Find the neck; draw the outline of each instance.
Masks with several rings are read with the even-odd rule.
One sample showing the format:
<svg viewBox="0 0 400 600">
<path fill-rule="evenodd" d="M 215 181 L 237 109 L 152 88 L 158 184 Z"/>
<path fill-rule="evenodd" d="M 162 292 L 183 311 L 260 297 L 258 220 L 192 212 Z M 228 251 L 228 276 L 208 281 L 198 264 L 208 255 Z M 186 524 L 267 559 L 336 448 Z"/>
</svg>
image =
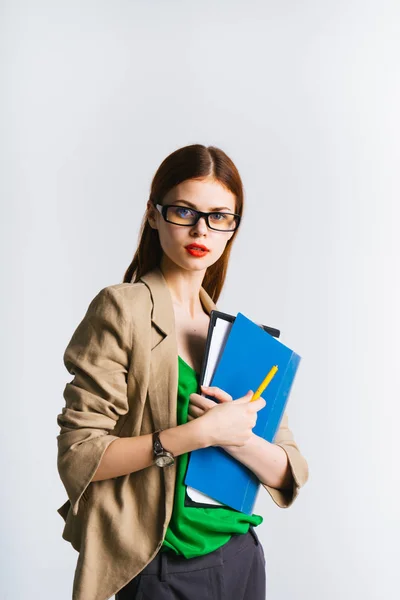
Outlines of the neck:
<svg viewBox="0 0 400 600">
<path fill-rule="evenodd" d="M 166 260 L 164 255 L 160 265 L 160 269 L 163 275 L 169 289 L 174 307 L 194 319 L 205 312 L 200 300 L 200 291 L 206 270 L 196 271 L 191 271 L 180 268 L 176 264 Z"/>
</svg>

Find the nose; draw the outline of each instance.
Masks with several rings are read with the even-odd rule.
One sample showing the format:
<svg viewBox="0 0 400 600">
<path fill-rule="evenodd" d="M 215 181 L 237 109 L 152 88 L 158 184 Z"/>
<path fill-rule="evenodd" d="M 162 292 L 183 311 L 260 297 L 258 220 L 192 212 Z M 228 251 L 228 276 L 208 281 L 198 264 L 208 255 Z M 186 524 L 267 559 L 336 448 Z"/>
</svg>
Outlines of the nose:
<svg viewBox="0 0 400 600">
<path fill-rule="evenodd" d="M 208 228 L 205 217 L 200 217 L 196 224 L 192 226 L 192 231 L 196 231 L 198 233 L 202 234 L 207 233 Z"/>
</svg>

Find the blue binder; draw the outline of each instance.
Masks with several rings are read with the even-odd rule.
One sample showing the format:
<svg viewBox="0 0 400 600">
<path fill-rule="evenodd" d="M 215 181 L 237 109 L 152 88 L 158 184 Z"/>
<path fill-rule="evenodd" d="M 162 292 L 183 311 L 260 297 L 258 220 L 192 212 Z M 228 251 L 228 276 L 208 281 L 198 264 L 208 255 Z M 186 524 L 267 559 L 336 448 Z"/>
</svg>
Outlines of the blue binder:
<svg viewBox="0 0 400 600">
<path fill-rule="evenodd" d="M 301 358 L 301 357 L 241 313 L 237 314 L 224 349 L 213 376 L 211 384 L 227 391 L 234 399 L 244 396 L 249 389 L 256 390 L 274 364 L 278 365 L 278 372 L 262 394 L 267 405 L 257 413 L 257 423 L 252 431 L 268 441 L 273 442 L 281 421 Z M 185 484 L 234 509 L 252 515 L 260 483 L 253 472 L 222 449 L 216 446 L 191 451 L 185 479 Z"/>
</svg>

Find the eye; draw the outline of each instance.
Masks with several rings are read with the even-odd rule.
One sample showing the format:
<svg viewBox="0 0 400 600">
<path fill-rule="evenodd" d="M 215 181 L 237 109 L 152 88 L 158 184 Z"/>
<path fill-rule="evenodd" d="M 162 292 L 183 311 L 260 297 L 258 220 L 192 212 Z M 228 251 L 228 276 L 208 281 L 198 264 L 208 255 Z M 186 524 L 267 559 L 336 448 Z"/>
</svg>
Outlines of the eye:
<svg viewBox="0 0 400 600">
<path fill-rule="evenodd" d="M 174 211 L 176 215 L 180 217 L 185 218 L 189 216 L 193 216 L 194 213 L 189 209 L 185 207 L 175 207 Z"/>
<path fill-rule="evenodd" d="M 229 215 L 228 214 L 220 213 L 211 213 L 211 217 L 213 220 L 220 221 L 225 220 L 227 219 Z M 222 218 L 217 218 L 217 217 L 221 217 Z"/>
</svg>

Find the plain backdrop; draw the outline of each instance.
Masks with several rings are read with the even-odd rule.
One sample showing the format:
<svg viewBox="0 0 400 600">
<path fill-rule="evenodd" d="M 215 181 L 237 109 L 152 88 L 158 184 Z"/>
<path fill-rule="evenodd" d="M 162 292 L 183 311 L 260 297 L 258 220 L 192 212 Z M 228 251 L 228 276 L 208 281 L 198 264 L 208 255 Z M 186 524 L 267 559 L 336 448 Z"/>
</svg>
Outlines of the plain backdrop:
<svg viewBox="0 0 400 600">
<path fill-rule="evenodd" d="M 61 537 L 64 522 L 56 510 L 67 498 L 56 469 L 56 417 L 64 405 L 63 388 L 71 378 L 62 362 L 63 351 L 92 299 L 102 287 L 120 282 L 133 255 L 152 177 L 162 160 L 175 149 L 193 143 L 219 146 L 235 161 L 243 180 L 246 194 L 245 217 L 234 248 L 219 308 L 281 329 L 283 340 L 303 357 L 288 406 L 289 424 L 310 467 L 310 479 L 291 508 L 279 509 L 262 489 L 254 511 L 265 518 L 257 530 L 267 555 L 268 600 L 398 599 L 399 479 L 399 294 L 400 6 L 397 0 L 150 1 L 114 0 L 17 0 L 0 2 L 1 94 L 2 397 L 1 402 L 1 600 L 70 600 L 77 553 Z"/>
</svg>

